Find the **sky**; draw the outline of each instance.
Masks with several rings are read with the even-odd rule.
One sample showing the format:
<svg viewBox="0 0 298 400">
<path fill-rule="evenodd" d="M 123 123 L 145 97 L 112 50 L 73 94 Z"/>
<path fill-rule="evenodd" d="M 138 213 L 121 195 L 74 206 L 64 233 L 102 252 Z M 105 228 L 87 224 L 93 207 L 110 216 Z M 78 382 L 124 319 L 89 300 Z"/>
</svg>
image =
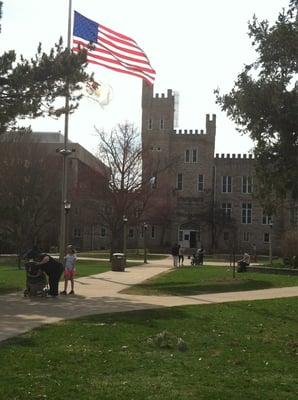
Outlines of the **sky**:
<svg viewBox="0 0 298 400">
<path fill-rule="evenodd" d="M 255 13 L 259 20 L 267 19 L 273 24 L 282 8 L 288 8 L 289 0 L 215 0 L 211 1 L 193 0 L 152 0 L 148 2 L 141 0 L 110 0 L 106 1 L 90 0 L 72 0 L 73 9 L 87 17 L 110 28 L 133 38 L 146 53 L 156 73 L 154 93 L 166 93 L 169 88 L 179 93 L 179 110 L 178 129 L 205 129 L 205 114 L 217 114 L 216 153 L 248 153 L 254 145 L 249 138 L 238 133 L 235 125 L 215 103 L 214 89 L 219 88 L 222 94 L 229 92 L 244 65 L 255 60 L 257 55 L 253 49 L 248 34 L 248 23 Z M 67 42 L 68 0 L 4 0 L 2 26 L 0 37 L 0 52 L 12 49 L 28 58 L 34 55 L 40 41 L 43 45 L 43 49 L 48 51 L 61 35 Z M 134 123 L 136 127 L 141 128 L 141 79 L 115 72 L 102 67 L 90 65 L 87 71 L 94 72 L 96 78 L 112 87 L 113 97 L 109 105 L 103 108 L 96 103 L 86 98 L 82 101 L 79 109 L 69 119 L 69 139 L 80 144 L 93 153 L 96 152 L 98 141 L 94 128 L 109 130 L 118 124 L 127 121 Z M 29 121 L 34 131 L 64 131 L 64 117 L 57 120 L 47 117 Z"/>
</svg>

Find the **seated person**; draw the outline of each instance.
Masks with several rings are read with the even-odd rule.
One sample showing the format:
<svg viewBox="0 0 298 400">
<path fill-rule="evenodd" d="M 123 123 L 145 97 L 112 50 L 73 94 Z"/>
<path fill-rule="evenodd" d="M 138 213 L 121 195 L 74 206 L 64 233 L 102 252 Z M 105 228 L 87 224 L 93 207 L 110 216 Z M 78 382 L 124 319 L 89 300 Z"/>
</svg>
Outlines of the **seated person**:
<svg viewBox="0 0 298 400">
<path fill-rule="evenodd" d="M 248 253 L 244 253 L 243 258 L 238 261 L 238 272 L 243 272 L 245 271 L 247 266 L 249 266 L 250 262 L 250 257 Z"/>
</svg>

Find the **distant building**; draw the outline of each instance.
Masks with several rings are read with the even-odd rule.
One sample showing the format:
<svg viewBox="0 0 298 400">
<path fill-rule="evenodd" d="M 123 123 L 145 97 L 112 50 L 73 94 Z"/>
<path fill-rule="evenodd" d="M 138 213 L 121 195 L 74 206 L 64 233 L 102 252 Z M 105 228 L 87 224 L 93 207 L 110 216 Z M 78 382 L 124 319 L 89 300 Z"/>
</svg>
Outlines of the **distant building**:
<svg viewBox="0 0 298 400">
<path fill-rule="evenodd" d="M 272 220 L 271 215 L 266 215 L 255 197 L 255 162 L 252 155 L 230 154 L 214 154 L 216 135 L 216 115 L 207 115 L 205 130 L 175 130 L 174 123 L 177 117 L 175 95 L 172 90 L 168 90 L 166 95 L 153 94 L 153 88 L 144 84 L 142 96 L 142 140 L 144 153 L 143 166 L 144 181 L 154 178 L 153 193 L 147 216 L 154 234 L 149 235 L 148 240 L 151 247 L 167 247 L 176 242 L 189 249 L 203 245 L 208 252 L 212 251 L 228 253 L 234 247 L 236 252 L 244 251 L 268 254 L 270 241 L 275 253 L 280 252 L 282 234 L 284 230 L 297 225 L 298 205 L 286 203 L 283 211 Z"/>
</svg>

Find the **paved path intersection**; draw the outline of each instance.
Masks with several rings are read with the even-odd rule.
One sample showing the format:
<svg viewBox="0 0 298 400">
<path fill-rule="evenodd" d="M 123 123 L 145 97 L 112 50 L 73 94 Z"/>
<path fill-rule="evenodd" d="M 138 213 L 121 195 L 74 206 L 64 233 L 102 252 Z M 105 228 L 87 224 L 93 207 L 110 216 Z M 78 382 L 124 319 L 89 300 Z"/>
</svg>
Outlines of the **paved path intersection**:
<svg viewBox="0 0 298 400">
<path fill-rule="evenodd" d="M 298 287 L 279 288 L 238 292 L 233 292 L 184 296 L 146 296 L 122 294 L 120 291 L 130 286 L 141 282 L 163 272 L 167 272 L 172 266 L 170 258 L 163 260 L 158 260 L 136 267 L 126 268 L 126 272 L 118 272 L 110 271 L 96 275 L 76 279 L 75 288 L 76 296 L 60 296 L 56 299 L 30 298 L 24 298 L 22 292 L 13 293 L 0 296 L 0 341 L 23 333 L 43 324 L 52 323 L 67 319 L 75 318 L 86 315 L 146 309 L 187 305 L 218 303 L 236 301 L 278 298 L 298 296 Z"/>
</svg>

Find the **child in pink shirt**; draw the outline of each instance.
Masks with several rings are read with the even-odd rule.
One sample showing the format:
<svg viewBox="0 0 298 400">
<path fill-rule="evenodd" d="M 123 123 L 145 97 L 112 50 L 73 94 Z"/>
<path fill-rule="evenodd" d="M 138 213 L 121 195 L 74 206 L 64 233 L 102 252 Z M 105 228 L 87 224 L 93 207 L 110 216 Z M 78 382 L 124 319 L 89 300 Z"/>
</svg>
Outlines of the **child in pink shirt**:
<svg viewBox="0 0 298 400">
<path fill-rule="evenodd" d="M 67 248 L 67 253 L 65 257 L 64 258 L 64 281 L 65 279 L 64 285 L 64 289 L 65 290 L 60 293 L 66 295 L 67 293 L 67 288 L 69 279 L 71 283 L 71 290 L 68 294 L 74 294 L 74 279 L 75 271 L 76 257 L 75 250 L 72 245 L 68 245 Z"/>
</svg>

